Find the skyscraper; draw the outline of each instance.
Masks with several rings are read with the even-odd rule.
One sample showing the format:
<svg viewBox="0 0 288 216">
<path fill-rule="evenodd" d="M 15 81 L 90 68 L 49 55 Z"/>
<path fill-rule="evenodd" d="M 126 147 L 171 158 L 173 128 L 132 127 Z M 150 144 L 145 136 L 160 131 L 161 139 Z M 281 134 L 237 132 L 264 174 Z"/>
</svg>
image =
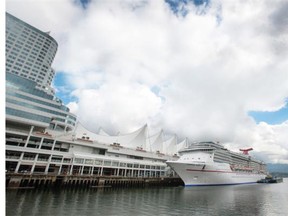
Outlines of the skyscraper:
<svg viewBox="0 0 288 216">
<path fill-rule="evenodd" d="M 15 17 L 8 13 L 6 13 L 6 71 L 36 82 L 36 88 L 43 90 L 49 94 L 53 94 L 54 92 L 53 88 L 51 88 L 51 83 L 53 79 L 55 72 L 51 66 L 57 50 L 58 45 L 55 39 L 50 36 L 49 33 L 43 32 Z"/>
<path fill-rule="evenodd" d="M 50 35 L 39 30 L 34 27 L 7 13 L 6 14 L 6 124 L 8 128 L 11 125 L 17 125 L 22 124 L 22 130 L 26 126 L 36 126 L 44 129 L 47 128 L 54 129 L 58 131 L 69 131 L 73 130 L 76 122 L 76 116 L 69 112 L 69 108 L 65 106 L 59 98 L 55 97 L 54 91 L 51 84 L 55 73 L 51 66 L 57 50 L 57 42 Z"/>
</svg>

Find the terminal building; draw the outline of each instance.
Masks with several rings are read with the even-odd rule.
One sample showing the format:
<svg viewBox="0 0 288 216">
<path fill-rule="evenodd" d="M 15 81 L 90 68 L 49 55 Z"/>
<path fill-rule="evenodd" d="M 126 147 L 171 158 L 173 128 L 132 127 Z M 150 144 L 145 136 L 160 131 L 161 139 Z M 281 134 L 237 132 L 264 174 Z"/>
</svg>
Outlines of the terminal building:
<svg viewBox="0 0 288 216">
<path fill-rule="evenodd" d="M 47 32 L 43 32 L 11 15 L 6 12 L 6 141 L 5 145 L 6 155 L 6 173 L 13 173 L 55 175 L 71 175 L 145 177 L 161 177 L 174 175 L 173 171 L 166 165 L 165 161 L 178 159 L 177 152 L 188 144 L 187 139 L 178 144 L 176 135 L 167 140 L 163 140 L 163 130 L 149 137 L 147 124 L 132 133 L 113 136 L 109 135 L 102 130 L 96 133 L 90 131 L 77 121 L 77 116 L 71 113 L 61 100 L 55 96 L 51 83 L 55 72 L 51 66 L 57 50 L 57 42 Z"/>
</svg>

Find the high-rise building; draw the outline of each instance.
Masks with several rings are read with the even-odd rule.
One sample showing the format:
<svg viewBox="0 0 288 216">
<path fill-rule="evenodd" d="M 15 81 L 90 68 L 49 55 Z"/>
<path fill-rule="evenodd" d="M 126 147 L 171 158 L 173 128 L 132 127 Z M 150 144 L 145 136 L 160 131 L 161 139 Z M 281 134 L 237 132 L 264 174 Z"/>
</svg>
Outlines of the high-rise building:
<svg viewBox="0 0 288 216">
<path fill-rule="evenodd" d="M 53 88 L 51 88 L 51 83 L 53 79 L 55 72 L 51 66 L 57 50 L 58 45 L 55 39 L 50 36 L 48 32 L 43 32 L 15 17 L 8 13 L 6 13 L 6 71 L 20 76 L 27 79 L 37 82 L 36 88 L 43 90 L 49 94 L 53 94 L 54 92 Z"/>
<path fill-rule="evenodd" d="M 25 126 L 31 126 L 54 129 L 54 130 L 68 132 L 74 129 L 76 122 L 76 116 L 69 112 L 69 108 L 62 104 L 61 100 L 55 96 L 51 84 L 54 74 L 54 70 L 50 67 L 55 56 L 57 49 L 57 42 L 49 34 L 45 33 L 26 23 L 6 12 L 6 123 L 7 127 L 16 122 L 17 125 L 22 124 L 22 128 Z"/>
</svg>

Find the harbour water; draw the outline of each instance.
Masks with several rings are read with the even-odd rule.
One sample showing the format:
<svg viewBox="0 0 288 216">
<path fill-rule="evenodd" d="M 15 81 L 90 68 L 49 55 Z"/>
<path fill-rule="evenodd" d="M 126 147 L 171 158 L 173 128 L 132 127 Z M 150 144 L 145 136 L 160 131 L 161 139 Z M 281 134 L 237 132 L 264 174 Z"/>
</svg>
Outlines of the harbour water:
<svg viewBox="0 0 288 216">
<path fill-rule="evenodd" d="M 182 187 L 169 187 L 129 188 L 86 189 L 40 190 L 6 190 L 6 215 L 16 216 L 19 215 L 55 215 L 102 215 L 126 215 L 164 215 L 234 215 L 257 215 L 261 216 L 280 215 L 287 215 L 288 209 L 288 179 L 286 178 L 283 183 L 273 184 L 260 184 L 229 186 L 201 187 L 188 188 Z"/>
</svg>

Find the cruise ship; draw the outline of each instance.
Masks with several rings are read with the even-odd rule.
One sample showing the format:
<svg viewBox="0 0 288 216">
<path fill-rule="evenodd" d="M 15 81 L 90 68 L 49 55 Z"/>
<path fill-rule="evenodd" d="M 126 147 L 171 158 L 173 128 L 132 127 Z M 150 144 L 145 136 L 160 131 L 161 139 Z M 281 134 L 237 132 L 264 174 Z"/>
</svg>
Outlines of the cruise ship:
<svg viewBox="0 0 288 216">
<path fill-rule="evenodd" d="M 265 178 L 266 174 L 266 166 L 263 162 L 251 157 L 248 153 L 252 148 L 239 150 L 243 153 L 237 153 L 229 150 L 217 142 L 199 142 L 191 144 L 190 146 L 179 151 L 180 157 L 177 161 L 169 161 L 165 162 L 180 176 L 186 186 L 206 186 L 227 185 L 248 184 L 255 183 L 259 180 Z"/>
</svg>

